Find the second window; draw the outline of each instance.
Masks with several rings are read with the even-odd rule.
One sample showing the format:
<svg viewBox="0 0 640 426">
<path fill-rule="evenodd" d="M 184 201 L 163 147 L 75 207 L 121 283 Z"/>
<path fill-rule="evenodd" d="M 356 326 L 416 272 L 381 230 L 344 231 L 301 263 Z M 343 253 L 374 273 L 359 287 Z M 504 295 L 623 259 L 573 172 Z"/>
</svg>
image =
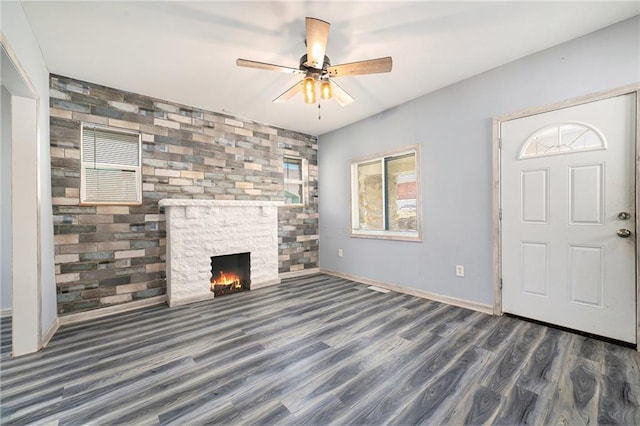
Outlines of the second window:
<svg viewBox="0 0 640 426">
<path fill-rule="evenodd" d="M 370 158 L 354 161 L 351 166 L 352 178 L 352 236 L 387 238 L 415 240 L 420 238 L 419 213 L 418 162 L 418 146 L 414 146 Z"/>
</svg>

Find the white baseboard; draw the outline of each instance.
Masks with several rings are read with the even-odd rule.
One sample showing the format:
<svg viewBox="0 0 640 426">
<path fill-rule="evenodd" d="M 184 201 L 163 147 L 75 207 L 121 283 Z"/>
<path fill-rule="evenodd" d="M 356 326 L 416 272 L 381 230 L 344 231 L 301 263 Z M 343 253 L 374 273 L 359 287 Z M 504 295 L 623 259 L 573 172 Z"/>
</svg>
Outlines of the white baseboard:
<svg viewBox="0 0 640 426">
<path fill-rule="evenodd" d="M 49 342 L 54 335 L 58 329 L 60 325 L 59 319 L 60 318 L 56 317 L 49 327 L 41 337 L 40 346 L 41 349 L 47 346 Z"/>
<path fill-rule="evenodd" d="M 296 278 L 308 275 L 316 274 L 320 272 L 320 268 L 313 268 L 311 269 L 306 269 L 298 271 L 287 272 L 279 274 L 280 279 Z"/>
<path fill-rule="evenodd" d="M 476 311 L 493 315 L 493 306 L 476 302 L 466 300 L 415 289 L 403 287 L 397 285 L 361 277 L 321 268 L 320 272 L 332 275 L 369 285 L 386 289 L 400 293 L 406 294 L 431 300 Z"/>
<path fill-rule="evenodd" d="M 12 308 L 7 308 L 3 309 L 0 309 L 0 317 L 8 317 L 12 316 Z"/>
<path fill-rule="evenodd" d="M 76 323 L 120 313 L 126 312 L 144 307 L 146 307 L 166 303 L 167 300 L 166 295 L 163 295 L 154 297 L 131 302 L 125 304 L 102 308 L 90 311 L 67 315 L 58 317 L 59 323 L 60 326 L 68 324 Z"/>
</svg>

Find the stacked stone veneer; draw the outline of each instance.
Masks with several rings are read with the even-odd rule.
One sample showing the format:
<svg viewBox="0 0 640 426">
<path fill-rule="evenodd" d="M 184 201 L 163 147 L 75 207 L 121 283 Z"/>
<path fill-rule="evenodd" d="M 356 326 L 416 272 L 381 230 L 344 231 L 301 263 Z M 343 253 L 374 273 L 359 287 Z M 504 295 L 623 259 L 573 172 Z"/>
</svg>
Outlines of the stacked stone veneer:
<svg viewBox="0 0 640 426">
<path fill-rule="evenodd" d="M 75 313 L 164 295 L 166 291 L 166 227 L 164 211 L 157 205 L 160 199 L 246 200 L 283 201 L 283 156 L 307 158 L 309 166 L 309 201 L 306 207 L 278 207 L 278 267 L 280 273 L 316 268 L 318 264 L 317 162 L 317 141 L 315 137 L 200 109 L 59 76 L 53 74 L 50 79 L 50 117 L 52 191 L 58 314 Z M 142 154 L 143 204 L 134 206 L 96 206 L 79 204 L 80 172 L 80 130 L 82 122 L 138 131 L 142 134 Z"/>
<path fill-rule="evenodd" d="M 209 283 L 211 276 L 211 257 L 250 252 L 250 269 L 251 289 L 279 283 L 278 266 L 278 216 L 277 212 L 279 203 L 266 201 L 182 200 L 167 199 L 160 201 L 160 206 L 164 207 L 167 220 L 167 293 L 170 306 L 213 298 Z"/>
</svg>

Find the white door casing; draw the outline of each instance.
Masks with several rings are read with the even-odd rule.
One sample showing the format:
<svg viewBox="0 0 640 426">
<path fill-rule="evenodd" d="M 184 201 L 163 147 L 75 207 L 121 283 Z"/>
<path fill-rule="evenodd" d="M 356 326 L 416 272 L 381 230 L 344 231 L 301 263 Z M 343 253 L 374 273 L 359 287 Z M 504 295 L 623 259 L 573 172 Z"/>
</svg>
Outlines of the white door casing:
<svg viewBox="0 0 640 426">
<path fill-rule="evenodd" d="M 633 93 L 502 122 L 500 128 L 502 144 L 501 159 L 501 204 L 502 212 L 501 247 L 502 305 L 505 312 L 636 344 L 636 310 L 635 147 L 636 98 Z M 618 229 L 628 229 L 632 235 L 625 239 L 617 235 Z M 576 144 L 560 148 L 555 143 L 559 138 Z M 629 218 L 623 220 L 617 216 L 622 212 L 629 213 Z"/>
<path fill-rule="evenodd" d="M 12 356 L 18 356 L 38 351 L 42 347 L 41 316 L 41 294 L 40 227 L 38 139 L 38 121 L 39 101 L 38 92 L 3 35 L 0 32 L 0 52 L 2 68 L 0 80 L 11 96 L 11 140 L 2 142 L 11 144 L 11 166 L 9 191 L 11 199 L 11 223 L 9 233 L 11 237 L 12 333 Z"/>
</svg>

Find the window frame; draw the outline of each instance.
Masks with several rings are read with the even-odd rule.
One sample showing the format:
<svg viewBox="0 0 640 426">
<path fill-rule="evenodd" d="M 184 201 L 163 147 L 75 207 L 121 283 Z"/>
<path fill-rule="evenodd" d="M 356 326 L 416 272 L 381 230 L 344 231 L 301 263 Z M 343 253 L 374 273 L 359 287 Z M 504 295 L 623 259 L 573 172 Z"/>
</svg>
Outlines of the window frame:
<svg viewBox="0 0 640 426">
<path fill-rule="evenodd" d="M 351 183 L 350 194 L 351 198 L 350 213 L 350 237 L 407 241 L 418 242 L 422 242 L 422 217 L 420 155 L 420 146 L 416 144 L 402 147 L 395 149 L 352 160 L 350 164 L 350 175 Z M 388 211 L 386 181 L 387 181 L 386 170 L 384 165 L 387 160 L 404 156 L 411 154 L 415 154 L 416 198 L 416 231 L 373 230 L 359 228 L 358 166 L 364 164 L 370 164 L 379 161 L 382 165 L 382 173 L 383 183 L 381 188 L 383 204 L 383 223 L 387 224 L 386 216 Z"/>
<path fill-rule="evenodd" d="M 290 183 L 301 184 L 302 192 L 301 203 L 286 203 L 286 197 L 284 197 L 284 207 L 302 207 L 307 206 L 308 200 L 308 160 L 304 158 L 290 155 L 285 155 L 283 158 L 283 196 L 286 191 L 286 186 L 288 182 Z M 286 166 L 284 165 L 288 162 L 292 163 L 295 162 L 300 164 L 301 179 L 287 179 L 286 172 Z"/>
<path fill-rule="evenodd" d="M 109 205 L 128 205 L 133 206 L 142 205 L 142 133 L 131 130 L 85 122 L 81 122 L 80 131 L 80 184 L 79 205 L 84 206 Z M 85 129 L 90 130 L 98 130 L 109 133 L 133 136 L 137 137 L 138 151 L 138 166 L 126 166 L 122 164 L 112 163 L 97 163 L 84 161 L 84 135 Z M 102 168 L 112 170 L 128 170 L 133 171 L 136 175 L 136 201 L 101 201 L 87 200 L 86 173 L 87 165 L 98 165 Z"/>
</svg>

